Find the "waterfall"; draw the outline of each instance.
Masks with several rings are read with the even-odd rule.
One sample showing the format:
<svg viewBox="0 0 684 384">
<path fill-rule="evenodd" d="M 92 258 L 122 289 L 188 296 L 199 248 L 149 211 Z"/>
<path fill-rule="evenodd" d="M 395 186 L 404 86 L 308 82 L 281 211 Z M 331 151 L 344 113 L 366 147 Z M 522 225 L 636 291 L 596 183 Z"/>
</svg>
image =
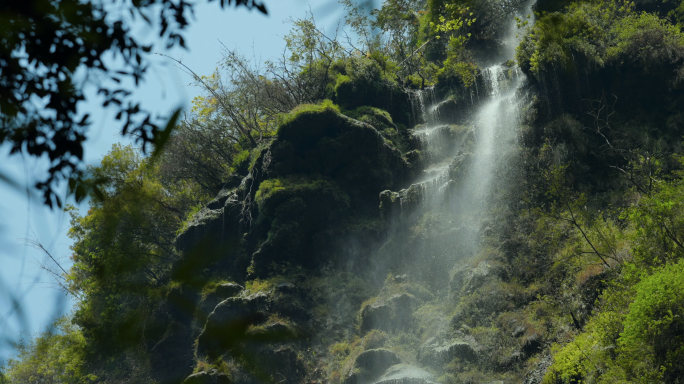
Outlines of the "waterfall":
<svg viewBox="0 0 684 384">
<path fill-rule="evenodd" d="M 417 121 L 412 134 L 419 140 L 424 167 L 422 172 L 410 187 L 399 192 L 402 215 L 406 215 L 407 207 L 420 205 L 422 210 L 448 210 L 452 216 L 454 225 L 468 226 L 467 234 L 458 242 L 471 253 L 478 250 L 478 240 L 489 211 L 506 195 L 508 186 L 514 177 L 520 128 L 520 112 L 522 104 L 526 102 L 523 91 L 526 77 L 514 63 L 514 47 L 519 43 L 518 30 L 513 21 L 504 40 L 506 47 L 495 61 L 499 63 L 480 70 L 479 79 L 469 92 L 477 97 L 465 124 L 457 125 L 446 116 L 440 116 L 440 106 L 445 100 L 439 100 L 433 87 L 413 92 L 411 96 L 412 108 Z M 523 16 L 530 13 L 529 3 L 524 9 Z M 459 102 L 473 104 L 473 100 L 460 100 Z"/>
</svg>

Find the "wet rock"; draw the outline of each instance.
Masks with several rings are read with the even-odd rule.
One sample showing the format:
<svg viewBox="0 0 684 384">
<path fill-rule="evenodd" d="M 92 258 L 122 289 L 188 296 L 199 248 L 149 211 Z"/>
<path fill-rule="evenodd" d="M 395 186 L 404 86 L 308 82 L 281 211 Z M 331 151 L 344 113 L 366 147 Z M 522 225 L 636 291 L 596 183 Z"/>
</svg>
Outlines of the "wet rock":
<svg viewBox="0 0 684 384">
<path fill-rule="evenodd" d="M 198 338 L 197 345 L 197 353 L 201 356 L 216 356 L 223 350 L 231 348 L 236 343 L 240 341 L 249 325 L 256 324 L 265 320 L 268 316 L 269 304 L 269 297 L 262 292 L 245 297 L 233 297 L 225 300 L 218 304 L 214 310 L 208 317 L 204 329 Z"/>
<path fill-rule="evenodd" d="M 223 213 L 222 209 L 219 208 L 215 209 L 204 208 L 195 214 L 187 225 L 184 231 L 179 234 L 176 240 L 176 247 L 182 251 L 190 251 L 196 244 L 199 241 L 217 229 L 217 224 L 221 221 Z"/>
<path fill-rule="evenodd" d="M 316 174 L 329 177 L 339 185 L 357 202 L 374 200 L 379 192 L 403 184 L 408 176 L 408 165 L 397 149 L 387 143 L 379 132 L 369 125 L 340 114 L 331 108 L 315 107 L 309 111 L 296 112 L 291 120 L 281 125 L 278 130 L 278 141 L 272 145 L 274 174 Z"/>
<path fill-rule="evenodd" d="M 355 361 L 354 366 L 350 374 L 345 380 L 345 384 L 360 384 L 371 383 L 386 372 L 391 366 L 402 363 L 395 353 L 386 349 L 380 348 L 367 350 L 358 355 Z"/>
<path fill-rule="evenodd" d="M 401 275 L 395 275 L 393 279 L 395 283 L 406 283 L 410 282 L 410 278 L 408 274 L 405 274 Z"/>
<path fill-rule="evenodd" d="M 472 169 L 473 155 L 470 153 L 465 153 L 459 150 L 458 154 L 454 159 L 449 165 L 448 174 L 448 178 L 452 180 L 461 180 L 466 176 L 467 170 Z"/>
<path fill-rule="evenodd" d="M 386 330 L 390 328 L 393 312 L 389 304 L 381 303 L 376 303 L 367 306 L 362 310 L 361 319 L 362 317 L 361 326 L 361 330 L 365 332 L 374 329 Z"/>
<path fill-rule="evenodd" d="M 434 337 L 427 340 L 419 350 L 418 359 L 421 364 L 439 369 L 445 364 L 457 358 L 462 361 L 476 361 L 476 352 L 469 342 L 461 340 L 446 342 L 441 342 Z"/>
<path fill-rule="evenodd" d="M 348 110 L 364 106 L 370 106 L 382 109 L 389 112 L 395 122 L 407 125 L 411 124 L 411 104 L 410 97 L 404 88 L 397 84 L 393 84 L 381 80 L 381 69 L 377 68 L 367 68 L 362 75 L 354 72 L 348 73 L 349 77 L 343 81 L 339 81 L 335 87 L 335 93 L 333 97 L 333 101 Z"/>
<path fill-rule="evenodd" d="M 432 182 L 428 183 L 423 183 L 413 184 L 407 188 L 403 189 L 398 192 L 394 192 L 387 190 L 380 193 L 380 210 L 383 218 L 388 219 L 406 217 L 422 204 L 429 192 L 428 189 L 432 186 Z"/>
<path fill-rule="evenodd" d="M 453 122 L 465 122 L 465 119 L 470 115 L 468 112 L 470 106 L 463 101 L 457 101 L 452 99 L 448 99 L 441 102 L 434 106 L 435 110 L 435 114 L 439 116 L 440 121 Z"/>
<path fill-rule="evenodd" d="M 226 299 L 237 295 L 243 291 L 243 287 L 235 283 L 224 283 L 216 286 L 215 290 L 202 299 L 199 303 L 197 314 L 196 312 L 197 319 L 201 325 L 205 323 L 207 318 L 219 303 Z"/>
<path fill-rule="evenodd" d="M 290 282 L 279 283 L 275 288 L 276 292 L 283 293 L 287 293 L 295 291 L 296 285 Z"/>
<path fill-rule="evenodd" d="M 192 320 L 195 309 L 195 305 L 198 296 L 195 290 L 189 287 L 180 285 L 182 286 L 176 286 L 171 289 L 167 295 L 166 299 L 169 315 L 175 320 L 186 325 Z"/>
<path fill-rule="evenodd" d="M 426 371 L 420 368 L 410 365 L 401 364 L 390 367 L 374 384 L 433 384 L 435 381 L 432 375 Z"/>
<path fill-rule="evenodd" d="M 379 194 L 380 205 L 379 206 L 382 217 L 387 220 L 396 218 L 401 216 L 401 206 L 399 205 L 401 196 L 397 192 L 393 192 L 389 190 L 385 190 Z"/>
<path fill-rule="evenodd" d="M 503 281 L 509 281 L 509 276 L 507 271 L 503 266 L 487 261 L 483 261 L 479 263 L 477 267 L 470 271 L 463 285 L 462 291 L 465 293 L 471 293 L 483 286 L 488 281 L 492 279 L 499 279 Z"/>
<path fill-rule="evenodd" d="M 404 293 L 406 294 L 393 295 L 389 300 L 390 303 L 393 308 L 394 319 L 394 325 L 398 328 L 406 328 L 411 326 L 413 321 L 413 313 L 419 304 L 419 300 L 412 295 Z"/>
<path fill-rule="evenodd" d="M 290 326 L 280 321 L 276 321 L 256 328 L 249 331 L 248 334 L 252 336 L 258 336 L 259 339 L 266 340 L 270 342 L 278 342 L 291 341 L 297 337 L 297 332 Z"/>
<path fill-rule="evenodd" d="M 223 208 L 226 204 L 228 200 L 232 200 L 237 201 L 237 197 L 234 192 L 234 189 L 229 189 L 223 188 L 217 195 L 214 199 L 209 202 L 206 206 L 210 210 L 215 210 Z"/>
<path fill-rule="evenodd" d="M 454 274 L 451 278 L 449 285 L 450 293 L 455 297 L 460 296 L 462 289 L 466 282 L 468 278 L 469 270 L 468 268 L 459 268 Z"/>
<path fill-rule="evenodd" d="M 457 125 L 437 125 L 413 130 L 412 134 L 418 139 L 423 161 L 438 162 L 450 157 L 461 147 L 468 136 L 469 128 Z"/>
<path fill-rule="evenodd" d="M 289 347 L 279 348 L 275 349 L 258 347 L 260 350 L 253 354 L 257 363 L 257 369 L 260 369 L 262 374 L 266 375 L 275 383 L 282 381 L 285 383 L 301 383 L 307 369 L 301 359 L 299 359 L 296 351 Z M 257 380 L 253 383 L 263 383 L 263 380 Z"/>
<path fill-rule="evenodd" d="M 424 164 L 425 160 L 420 150 L 412 150 L 405 153 L 404 156 L 409 164 L 412 170 L 417 171 L 424 169 Z"/>
<path fill-rule="evenodd" d="M 459 309 L 457 309 L 450 321 L 450 326 L 455 329 L 459 329 L 463 327 L 468 327 L 466 326 L 468 325 L 464 324 L 465 319 L 465 315 L 463 311 Z"/>
<path fill-rule="evenodd" d="M 241 183 L 243 178 L 243 176 L 238 174 L 230 174 L 226 179 L 223 186 L 223 189 L 229 190 L 237 188 Z"/>
<path fill-rule="evenodd" d="M 421 301 L 409 293 L 395 295 L 389 298 L 367 306 L 362 310 L 361 317 L 361 330 L 364 332 L 374 329 L 389 331 L 397 329 L 404 329 L 413 325 L 413 313 Z"/>
<path fill-rule="evenodd" d="M 514 337 L 518 337 L 522 336 L 525 332 L 526 331 L 525 327 L 521 326 L 518 326 L 512 331 L 511 336 Z"/>
<path fill-rule="evenodd" d="M 269 334 L 286 334 L 290 332 L 290 328 L 285 324 L 281 322 L 272 322 L 274 323 L 266 324 L 264 327 L 265 332 Z"/>
<path fill-rule="evenodd" d="M 525 357 L 523 353 L 519 351 L 516 351 L 508 355 L 499 356 L 496 360 L 496 365 L 499 371 L 509 371 L 518 369 L 523 362 L 525 361 Z"/>
<path fill-rule="evenodd" d="M 342 217 L 347 216 L 350 206 L 349 197 L 340 189 L 339 185 L 328 180 L 303 178 L 286 182 L 283 187 L 269 189 L 267 182 L 262 183 L 260 196 L 257 200 L 260 215 L 264 223 L 268 223 L 268 236 L 252 255 L 252 267 L 255 277 L 267 277 L 273 264 L 285 262 L 310 268 L 326 261 L 336 250 L 333 245 L 337 239 L 332 235 Z M 268 183 L 281 183 L 277 180 Z"/>
<path fill-rule="evenodd" d="M 401 361 L 395 353 L 386 349 L 378 348 L 380 349 L 372 349 L 362 352 L 356 359 L 355 366 L 366 372 L 369 377 L 374 377 L 379 376 L 387 370 L 391 366 L 401 363 Z"/>
<path fill-rule="evenodd" d="M 184 380 L 182 384 L 230 384 L 231 382 L 230 378 L 227 374 L 223 373 L 219 373 L 216 369 L 209 370 L 211 371 L 200 372 L 193 374 L 189 376 Z"/>
</svg>

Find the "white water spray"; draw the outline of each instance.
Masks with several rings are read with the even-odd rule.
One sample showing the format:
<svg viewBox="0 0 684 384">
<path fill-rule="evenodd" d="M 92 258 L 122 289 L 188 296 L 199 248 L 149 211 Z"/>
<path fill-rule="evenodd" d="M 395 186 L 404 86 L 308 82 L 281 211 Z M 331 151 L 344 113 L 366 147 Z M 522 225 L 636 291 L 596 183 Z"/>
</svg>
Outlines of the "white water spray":
<svg viewBox="0 0 684 384">
<path fill-rule="evenodd" d="M 445 143 L 444 140 L 454 140 L 454 135 L 441 134 L 453 127 L 438 114 L 440 104 L 437 99 L 433 88 L 415 92 L 412 98 L 414 111 L 419 113 L 421 123 L 413 133 L 421 142 L 422 151 L 429 154 L 429 164 L 415 184 L 405 191 L 405 196 L 419 196 L 420 203 L 429 209 L 437 204 L 445 204 L 445 198 L 454 214 L 455 222 L 465 223 L 476 232 L 480 230 L 485 216 L 491 208 L 495 198 L 501 194 L 511 176 L 507 174 L 516 162 L 520 124 L 520 108 L 524 100 L 519 96 L 521 88 L 525 81 L 525 76 L 516 65 L 511 65 L 515 50 L 519 42 L 518 30 L 513 20 L 504 40 L 505 48 L 498 62 L 503 64 L 494 65 L 482 70 L 480 86 L 471 90 L 479 102 L 467 125 L 470 131 L 460 143 Z M 529 3 L 524 9 L 522 17 L 530 13 Z M 468 248 L 478 248 L 472 238 Z M 451 153 L 443 153 L 443 148 L 451 148 Z"/>
</svg>

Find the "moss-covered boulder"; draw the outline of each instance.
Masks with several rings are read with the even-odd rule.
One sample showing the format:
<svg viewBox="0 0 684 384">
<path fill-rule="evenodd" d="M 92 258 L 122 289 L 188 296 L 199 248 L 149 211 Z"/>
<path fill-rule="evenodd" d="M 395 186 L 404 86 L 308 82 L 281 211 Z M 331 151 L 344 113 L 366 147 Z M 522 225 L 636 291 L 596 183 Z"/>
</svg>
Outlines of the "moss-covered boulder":
<svg viewBox="0 0 684 384">
<path fill-rule="evenodd" d="M 389 112 L 383 110 L 378 108 L 367 106 L 362 106 L 352 110 L 343 112 L 345 115 L 372 126 L 378 131 L 389 144 L 399 149 L 402 153 L 411 150 L 415 143 L 411 140 L 410 133 L 404 124 L 395 124 Z"/>
<path fill-rule="evenodd" d="M 387 279 L 378 296 L 372 298 L 363 304 L 359 313 L 360 322 L 359 328 L 362 333 L 370 332 L 372 330 L 380 330 L 389 332 L 404 331 L 412 328 L 415 324 L 414 312 L 425 302 L 432 298 L 431 293 L 421 286 L 411 282 L 408 276 L 396 276 Z"/>
<path fill-rule="evenodd" d="M 351 374 L 345 379 L 344 384 L 360 384 L 371 383 L 381 376 L 392 366 L 401 363 L 400 358 L 392 351 L 382 348 L 365 350 L 356 357 Z"/>
<path fill-rule="evenodd" d="M 249 215 L 249 207 L 239 200 L 236 192 L 226 193 L 221 192 L 210 204 L 193 215 L 183 227 L 176 239 L 175 244 L 181 255 L 180 259 L 175 262 L 172 268 L 172 276 L 174 280 L 179 281 L 192 287 L 198 292 L 209 278 L 204 272 L 210 266 L 220 263 L 220 268 L 223 274 L 235 280 L 240 280 L 244 278 L 244 271 L 250 263 L 242 246 L 242 234 L 247 223 L 245 215 Z"/>
<path fill-rule="evenodd" d="M 247 332 L 250 326 L 264 322 L 268 317 L 268 311 L 271 297 L 261 291 L 252 295 L 229 298 L 220 303 L 209 316 L 202 332 L 197 339 L 197 356 L 213 358 L 221 355 L 226 351 L 249 339 Z"/>
<path fill-rule="evenodd" d="M 322 180 L 311 180 L 300 178 L 288 178 L 284 179 L 271 179 L 263 181 L 255 197 L 259 208 L 259 224 L 268 230 L 266 237 L 252 256 L 252 271 L 256 275 L 264 275 L 271 264 L 285 262 L 309 267 L 317 265 L 327 260 L 326 256 L 335 250 L 329 248 L 335 237 L 333 229 L 338 227 L 346 218 L 350 204 L 348 196 L 333 182 Z"/>
<path fill-rule="evenodd" d="M 350 110 L 363 106 L 372 106 L 389 112 L 393 117 L 394 121 L 408 126 L 412 122 L 410 97 L 404 88 L 392 80 L 385 77 L 378 63 L 372 60 L 362 60 L 351 59 L 345 65 L 338 76 L 334 85 L 334 101 L 345 109 Z"/>
<path fill-rule="evenodd" d="M 307 105 L 295 110 L 284 119 L 278 130 L 278 140 L 270 147 L 271 163 L 270 171 L 275 177 L 296 174 L 319 175 L 333 180 L 352 198 L 352 208 L 359 207 L 377 210 L 377 195 L 380 191 L 404 184 L 408 177 L 408 165 L 396 148 L 387 142 L 378 131 L 369 125 L 342 115 L 336 107 L 328 102 L 320 105 Z M 368 205 L 370 201 L 376 201 L 372 208 Z"/>
</svg>

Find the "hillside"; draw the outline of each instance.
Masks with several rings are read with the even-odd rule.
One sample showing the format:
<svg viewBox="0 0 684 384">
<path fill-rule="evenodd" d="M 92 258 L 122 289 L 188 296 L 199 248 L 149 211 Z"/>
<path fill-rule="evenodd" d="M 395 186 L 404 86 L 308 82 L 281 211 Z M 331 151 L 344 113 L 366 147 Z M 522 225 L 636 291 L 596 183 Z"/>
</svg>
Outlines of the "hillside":
<svg viewBox="0 0 684 384">
<path fill-rule="evenodd" d="M 225 71 L 195 80 L 205 88 L 158 157 L 143 157 L 132 147 L 116 146 L 88 175 L 103 182 L 100 194 L 85 217 L 70 208 L 74 266 L 65 277 L 64 289 L 79 299 L 76 311 L 22 347 L 0 375 L 0 383 L 246 383 L 417 384 L 448 383 L 683 383 L 684 379 L 684 177 L 681 139 L 684 132 L 684 40 L 679 3 L 657 1 L 513 1 L 387 0 L 369 15 L 347 0 L 347 24 L 361 39 L 354 43 L 320 33 L 311 17 L 294 21 L 284 58 L 258 66 L 233 51 L 226 52 Z"/>
</svg>

